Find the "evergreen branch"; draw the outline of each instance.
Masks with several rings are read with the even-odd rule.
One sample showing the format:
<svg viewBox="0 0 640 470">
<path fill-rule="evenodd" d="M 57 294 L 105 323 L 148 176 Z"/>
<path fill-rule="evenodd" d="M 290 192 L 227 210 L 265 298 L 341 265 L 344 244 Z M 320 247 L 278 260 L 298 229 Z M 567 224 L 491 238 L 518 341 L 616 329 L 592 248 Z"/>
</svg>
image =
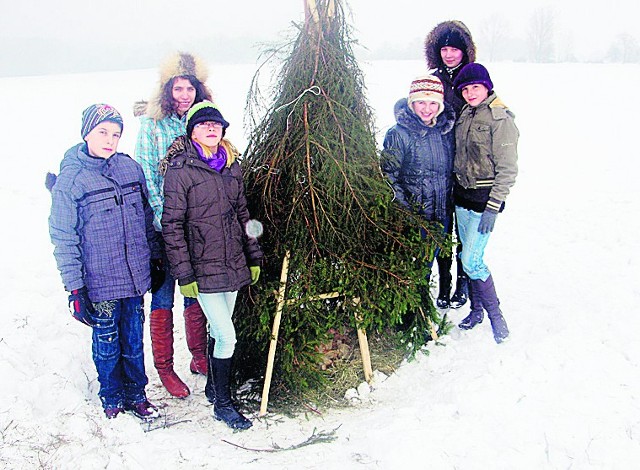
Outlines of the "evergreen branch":
<svg viewBox="0 0 640 470">
<path fill-rule="evenodd" d="M 312 212 L 314 216 L 314 220 L 317 228 L 320 224 L 317 215 L 315 203 L 316 196 L 315 191 L 313 184 L 313 178 L 311 169 L 310 146 L 309 135 L 308 112 L 308 106 L 305 102 L 303 112 L 304 118 L 305 140 L 304 138 L 305 143 L 307 175 L 309 183 L 311 203 L 312 207 Z"/>
</svg>

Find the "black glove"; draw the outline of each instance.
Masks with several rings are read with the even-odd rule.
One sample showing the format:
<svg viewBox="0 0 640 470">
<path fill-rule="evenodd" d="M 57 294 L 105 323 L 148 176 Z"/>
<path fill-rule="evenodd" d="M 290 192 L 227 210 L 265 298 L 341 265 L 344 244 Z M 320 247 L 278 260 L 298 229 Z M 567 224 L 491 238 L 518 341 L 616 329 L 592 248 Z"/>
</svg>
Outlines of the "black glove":
<svg viewBox="0 0 640 470">
<path fill-rule="evenodd" d="M 152 294 L 158 291 L 165 282 L 166 275 L 162 259 L 152 259 L 150 263 L 151 289 L 150 289 Z"/>
<path fill-rule="evenodd" d="M 75 319 L 82 323 L 92 327 L 95 325 L 90 315 L 91 314 L 95 313 L 92 303 L 88 296 L 87 287 L 83 287 L 80 289 L 73 290 L 69 296 L 69 303 L 72 315 Z"/>
</svg>

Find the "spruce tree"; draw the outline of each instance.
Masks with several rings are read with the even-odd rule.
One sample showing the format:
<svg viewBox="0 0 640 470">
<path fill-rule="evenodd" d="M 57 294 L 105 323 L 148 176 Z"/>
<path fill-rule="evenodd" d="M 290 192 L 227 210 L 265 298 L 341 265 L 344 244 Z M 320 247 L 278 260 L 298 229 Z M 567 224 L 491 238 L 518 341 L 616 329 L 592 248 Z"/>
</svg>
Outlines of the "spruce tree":
<svg viewBox="0 0 640 470">
<path fill-rule="evenodd" d="M 251 215 L 264 224 L 264 236 L 259 240 L 266 256 L 260 282 L 241 298 L 237 310 L 238 338 L 237 357 L 242 379 L 263 377 L 283 258 L 290 251 L 289 273 L 280 331 L 272 391 L 274 395 L 304 392 L 309 387 L 320 387 L 327 378 L 319 367 L 318 346 L 328 340 L 331 331 L 360 326 L 375 334 L 399 334 L 409 353 L 414 352 L 428 340 L 430 322 L 441 323 L 429 297 L 427 258 L 432 258 L 436 246 L 443 243 L 440 228 L 425 223 L 394 202 L 392 190 L 380 169 L 372 110 L 366 100 L 363 75 L 354 56 L 350 34 L 341 0 L 316 0 L 317 8 L 307 6 L 306 19 L 281 66 L 273 92 L 273 103 L 259 114 L 255 107 L 263 98 L 255 80 L 248 97 L 248 111 L 253 123 L 249 144 L 242 163 Z M 336 291 L 342 296 L 337 300 L 310 300 L 319 295 Z"/>
</svg>

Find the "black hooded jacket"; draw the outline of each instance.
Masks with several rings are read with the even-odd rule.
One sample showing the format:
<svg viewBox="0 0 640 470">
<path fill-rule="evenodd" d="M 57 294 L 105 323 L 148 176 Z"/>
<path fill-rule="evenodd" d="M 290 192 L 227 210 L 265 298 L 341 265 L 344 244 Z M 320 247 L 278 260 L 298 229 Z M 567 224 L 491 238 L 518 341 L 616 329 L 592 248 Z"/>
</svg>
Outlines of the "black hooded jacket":
<svg viewBox="0 0 640 470">
<path fill-rule="evenodd" d="M 438 77 L 442 82 L 444 87 L 445 101 L 446 105 L 453 108 L 457 117 L 465 103 L 461 96 L 456 93 L 453 86 L 453 82 L 457 74 L 463 66 L 476 60 L 476 47 L 474 43 L 470 32 L 464 23 L 460 21 L 454 20 L 440 23 L 428 34 L 425 40 L 424 50 L 428 68 L 435 69 L 432 73 Z M 452 31 L 457 32 L 467 47 L 462 51 L 464 55 L 463 59 L 460 65 L 453 70 L 449 70 L 443 63 L 438 45 L 442 37 Z"/>
</svg>

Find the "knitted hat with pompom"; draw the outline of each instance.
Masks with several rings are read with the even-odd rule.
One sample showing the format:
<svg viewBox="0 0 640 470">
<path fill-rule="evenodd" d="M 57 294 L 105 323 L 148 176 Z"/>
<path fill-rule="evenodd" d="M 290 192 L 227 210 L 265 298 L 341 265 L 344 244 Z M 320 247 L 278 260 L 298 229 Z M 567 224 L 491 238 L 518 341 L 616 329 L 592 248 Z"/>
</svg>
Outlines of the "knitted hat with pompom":
<svg viewBox="0 0 640 470">
<path fill-rule="evenodd" d="M 412 81 L 407 101 L 407 105 L 411 108 L 412 103 L 416 101 L 431 101 L 439 104 L 439 109 L 436 116 L 440 115 L 444 109 L 444 90 L 443 85 L 440 79 L 433 75 L 425 75 L 416 78 Z"/>
</svg>

